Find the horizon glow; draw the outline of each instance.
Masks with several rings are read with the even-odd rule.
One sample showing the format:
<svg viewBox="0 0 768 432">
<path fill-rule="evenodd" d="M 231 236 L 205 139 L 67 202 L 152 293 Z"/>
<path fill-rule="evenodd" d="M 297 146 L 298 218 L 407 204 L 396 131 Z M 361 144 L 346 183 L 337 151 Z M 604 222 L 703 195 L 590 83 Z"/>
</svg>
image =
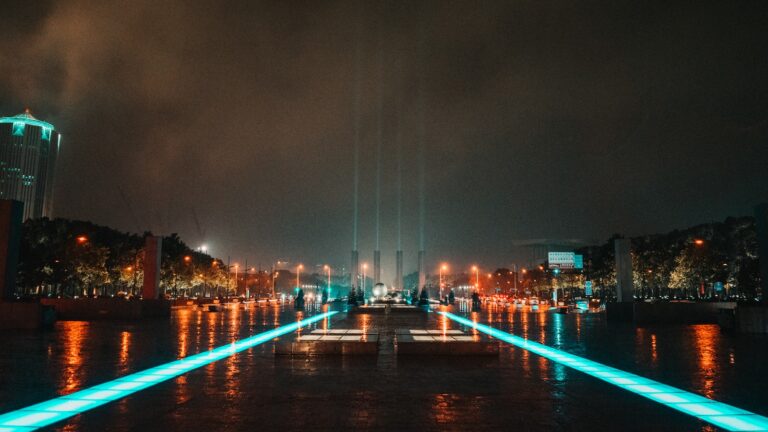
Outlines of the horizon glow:
<svg viewBox="0 0 768 432">
<path fill-rule="evenodd" d="M 517 336 L 445 311 L 438 311 L 438 313 L 452 320 L 477 330 L 495 338 L 539 355 L 550 360 L 584 373 L 651 400 L 729 431 L 757 431 L 768 430 L 768 418 L 715 400 L 627 372 Z"/>
<path fill-rule="evenodd" d="M 0 415 L 0 432 L 31 431 L 60 421 L 166 381 L 193 370 L 230 356 L 334 315 L 338 311 L 328 311 L 302 320 L 251 336 L 241 340 L 190 356 L 118 378 L 114 380 Z"/>
</svg>

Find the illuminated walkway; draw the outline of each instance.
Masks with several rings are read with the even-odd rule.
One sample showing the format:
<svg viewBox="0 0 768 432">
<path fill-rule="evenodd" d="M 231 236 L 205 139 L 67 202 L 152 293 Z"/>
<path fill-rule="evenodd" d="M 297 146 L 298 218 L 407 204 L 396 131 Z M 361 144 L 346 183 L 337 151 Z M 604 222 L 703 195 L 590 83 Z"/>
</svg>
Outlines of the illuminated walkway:
<svg viewBox="0 0 768 432">
<path fill-rule="evenodd" d="M 449 312 L 440 311 L 439 313 L 457 322 L 503 341 L 579 371 L 679 411 L 693 416 L 724 429 L 734 431 L 759 431 L 768 430 L 768 418 L 670 386 L 626 372 L 556 349 L 510 334 L 456 315 Z"/>
<path fill-rule="evenodd" d="M 112 381 L 44 402 L 15 411 L 0 415 L 0 432 L 27 431 L 47 426 L 147 388 L 176 377 L 180 375 L 294 331 L 300 328 L 329 317 L 338 312 L 330 311 L 243 339 L 235 343 L 219 347 L 215 349 L 122 377 Z"/>
<path fill-rule="evenodd" d="M 714 326 L 667 328 L 653 337 L 654 330 L 605 326 L 602 314 L 584 314 L 513 313 L 506 309 L 486 310 L 478 316 L 485 324 L 476 323 L 460 315 L 442 312 L 399 317 L 329 312 L 302 319 L 306 314 L 287 308 L 230 309 L 215 314 L 194 309 L 175 311 L 171 320 L 138 324 L 59 322 L 56 332 L 0 335 L 5 352 L 0 352 L 0 408 L 13 411 L 0 415 L 0 431 L 28 431 L 43 427 L 59 430 L 102 431 L 107 424 L 114 431 L 167 432 L 197 430 L 412 430 L 421 432 L 455 430 L 711 430 L 710 424 L 726 430 L 765 430 L 768 426 L 766 418 L 735 406 L 759 411 L 768 399 L 752 376 L 763 376 L 767 369 L 761 360 L 768 352 L 762 345 L 720 333 Z M 389 328 L 458 329 L 465 325 L 510 344 L 502 347 L 499 358 L 447 358 L 414 356 L 407 359 L 396 355 Z M 367 328 L 383 332 L 378 356 L 293 358 L 273 356 L 271 340 L 303 328 L 331 328 Z M 604 364 L 634 366 L 655 381 Z M 694 333 L 709 335 L 709 339 L 697 339 Z M 680 388 L 708 395 L 708 399 Z M 730 406 L 712 399 L 729 400 Z M 570 352 L 590 352 L 577 357 Z M 28 369 L 42 372 L 30 376 Z"/>
</svg>

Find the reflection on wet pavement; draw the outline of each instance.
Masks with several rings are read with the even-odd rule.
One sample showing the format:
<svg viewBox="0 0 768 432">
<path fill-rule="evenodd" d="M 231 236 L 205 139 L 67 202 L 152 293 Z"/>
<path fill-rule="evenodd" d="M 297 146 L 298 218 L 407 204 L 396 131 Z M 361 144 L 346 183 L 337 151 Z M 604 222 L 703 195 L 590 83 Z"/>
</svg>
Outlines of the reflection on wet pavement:
<svg viewBox="0 0 768 432">
<path fill-rule="evenodd" d="M 106 423 L 110 430 L 262 430 L 357 428 L 417 430 L 580 429 L 620 430 L 708 430 L 706 424 L 656 405 L 526 351 L 505 344 L 498 359 L 397 358 L 382 348 L 376 360 L 345 357 L 275 358 L 270 342 L 247 350 L 56 426 L 56 430 L 101 431 Z M 0 411 L 5 412 L 225 344 L 301 318 L 291 308 L 270 306 L 210 313 L 191 309 L 174 311 L 171 321 L 149 321 L 138 323 L 60 322 L 52 332 L 0 334 L 0 341 L 7 349 L 0 352 Z M 755 377 L 768 375 L 766 339 L 721 334 L 717 326 L 674 326 L 638 329 L 632 326 L 608 326 L 600 314 L 568 315 L 523 312 L 491 307 L 466 317 L 535 341 L 765 415 L 768 396 Z M 369 314 L 346 317 L 356 328 L 375 329 L 375 319 Z M 353 327 L 338 324 L 344 314 L 337 319 L 321 321 L 304 330 Z M 434 329 L 456 328 L 456 324 L 435 316 L 428 317 Z"/>
</svg>

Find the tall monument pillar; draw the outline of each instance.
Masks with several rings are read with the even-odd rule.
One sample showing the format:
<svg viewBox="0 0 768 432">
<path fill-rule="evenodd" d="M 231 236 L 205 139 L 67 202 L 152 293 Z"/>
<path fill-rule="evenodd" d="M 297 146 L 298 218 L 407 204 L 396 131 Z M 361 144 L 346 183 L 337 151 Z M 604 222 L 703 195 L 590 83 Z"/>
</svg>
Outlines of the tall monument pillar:
<svg viewBox="0 0 768 432">
<path fill-rule="evenodd" d="M 758 246 L 758 252 L 760 275 L 762 295 L 762 304 L 768 304 L 768 203 L 763 203 L 756 206 L 754 210 L 756 222 Z"/>
<path fill-rule="evenodd" d="M 145 240 L 144 275 L 142 294 L 143 299 L 148 300 L 153 300 L 158 298 L 158 289 L 160 277 L 162 246 L 162 237 L 156 236 L 147 236 Z"/>
<path fill-rule="evenodd" d="M 357 250 L 353 250 L 351 253 L 350 284 L 351 289 L 354 294 L 357 295 L 358 288 L 359 266 L 359 256 Z"/>
<path fill-rule="evenodd" d="M 399 249 L 396 253 L 396 275 L 394 283 L 396 289 L 401 290 L 404 288 L 403 283 L 403 251 Z"/>
<path fill-rule="evenodd" d="M 380 250 L 375 250 L 374 253 L 374 285 L 380 283 L 381 281 L 381 254 Z"/>
<path fill-rule="evenodd" d="M 421 250 L 418 253 L 418 285 L 419 283 L 418 289 L 419 291 L 425 288 L 426 282 L 425 256 L 425 251 Z"/>
<path fill-rule="evenodd" d="M 616 292 L 617 302 L 622 303 L 629 302 L 633 302 L 633 281 L 632 264 L 630 248 L 630 239 L 626 238 L 614 239 L 615 257 L 615 265 L 617 285 Z"/>
<path fill-rule="evenodd" d="M 21 229 L 24 204 L 20 201 L 12 200 L 0 200 L 0 301 L 5 300 L 11 300 L 15 298 L 17 267 L 18 262 L 21 237 Z"/>
</svg>

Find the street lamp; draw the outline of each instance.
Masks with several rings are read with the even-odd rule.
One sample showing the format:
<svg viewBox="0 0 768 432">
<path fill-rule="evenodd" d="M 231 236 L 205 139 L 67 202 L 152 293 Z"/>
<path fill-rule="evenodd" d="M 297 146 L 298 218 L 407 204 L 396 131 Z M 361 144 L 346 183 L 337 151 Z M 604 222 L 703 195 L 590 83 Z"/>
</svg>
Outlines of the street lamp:
<svg viewBox="0 0 768 432">
<path fill-rule="evenodd" d="M 704 285 L 705 283 L 703 274 L 699 274 L 700 280 L 700 285 L 697 294 L 700 297 L 704 295 Z M 703 239 L 694 239 L 694 244 L 695 246 L 700 248 L 704 246 L 705 242 Z M 698 260 L 700 264 L 701 258 L 701 253 L 697 252 L 696 251 L 697 262 Z"/>
<path fill-rule="evenodd" d="M 300 273 L 303 268 L 303 265 L 301 264 L 300 263 L 297 267 L 297 277 L 296 281 L 297 287 L 299 290 L 301 286 L 300 283 Z"/>
<path fill-rule="evenodd" d="M 328 299 L 330 299 L 331 291 L 331 268 L 329 265 L 325 265 L 324 268 L 327 272 L 327 285 Z"/>
<path fill-rule="evenodd" d="M 478 266 L 474 265 L 472 268 L 472 271 L 474 271 L 476 278 L 475 289 L 478 293 L 479 291 L 479 270 Z"/>
<path fill-rule="evenodd" d="M 238 287 L 238 274 L 239 264 L 235 263 L 234 265 L 235 271 L 235 285 L 234 292 L 235 290 L 235 295 L 237 295 Z"/>
<path fill-rule="evenodd" d="M 280 272 L 276 271 L 273 273 L 272 282 L 272 291 L 273 299 L 277 300 L 276 295 L 276 280 L 279 275 L 279 273 Z"/>
<path fill-rule="evenodd" d="M 362 288 L 363 297 L 365 300 L 366 292 L 366 277 L 367 263 L 363 263 L 362 265 L 363 269 L 362 275 L 363 273 Z"/>
<path fill-rule="evenodd" d="M 448 266 L 446 264 L 442 264 L 439 271 L 439 284 L 440 300 L 442 303 L 443 297 L 443 282 L 444 272 L 448 270 Z"/>
</svg>

